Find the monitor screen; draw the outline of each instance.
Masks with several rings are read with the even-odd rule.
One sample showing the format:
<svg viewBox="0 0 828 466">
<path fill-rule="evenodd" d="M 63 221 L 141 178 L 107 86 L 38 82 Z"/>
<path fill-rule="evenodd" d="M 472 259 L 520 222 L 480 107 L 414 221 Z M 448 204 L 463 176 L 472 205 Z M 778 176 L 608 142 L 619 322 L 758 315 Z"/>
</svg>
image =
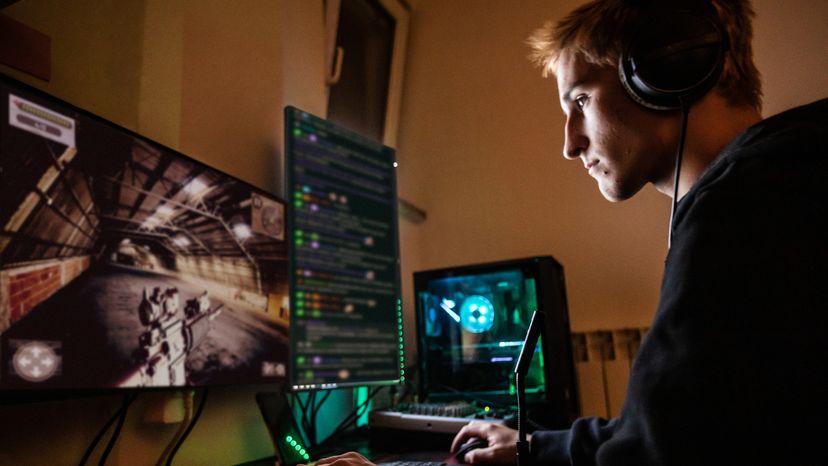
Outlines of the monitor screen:
<svg viewBox="0 0 828 466">
<path fill-rule="evenodd" d="M 562 267 L 549 256 L 418 272 L 414 274 L 418 333 L 420 396 L 428 401 L 469 400 L 496 406 L 515 405 L 514 371 L 534 310 L 546 312 L 548 323 L 543 329 L 524 384 L 527 401 L 531 403 L 552 403 L 563 406 L 565 416 L 570 417 L 576 392 L 573 388 L 574 379 L 568 319 L 563 283 Z"/>
<path fill-rule="evenodd" d="M 289 349 L 287 261 L 283 200 L 163 146 L 48 95 L 5 77 L 0 82 L 0 245 L 0 389 L 97 389 L 270 383 L 286 380 Z"/>
<path fill-rule="evenodd" d="M 287 107 L 285 113 L 286 135 L 286 164 L 288 195 L 288 223 L 292 234 L 290 271 L 292 368 L 291 385 L 294 390 L 321 389 L 370 384 L 399 383 L 404 377 L 403 366 L 402 319 L 400 295 L 397 208 L 394 150 L 330 122 L 292 107 Z"/>
</svg>

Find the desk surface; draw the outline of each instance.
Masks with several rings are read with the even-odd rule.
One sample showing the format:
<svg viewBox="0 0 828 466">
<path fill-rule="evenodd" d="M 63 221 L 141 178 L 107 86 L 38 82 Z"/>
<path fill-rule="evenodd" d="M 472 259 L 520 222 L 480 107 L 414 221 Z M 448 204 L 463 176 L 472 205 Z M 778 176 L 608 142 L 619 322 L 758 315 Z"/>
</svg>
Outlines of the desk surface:
<svg viewBox="0 0 828 466">
<path fill-rule="evenodd" d="M 429 433 L 411 432 L 405 432 L 403 436 L 397 431 L 370 431 L 366 427 L 342 435 L 330 444 L 325 444 L 313 450 L 312 459 L 324 458 L 351 451 L 355 451 L 376 462 L 400 460 L 445 461 L 450 464 L 456 462 L 447 460 L 451 457 L 449 450 L 453 436 L 433 435 Z M 273 466 L 276 461 L 275 455 L 250 462 L 242 463 L 236 466 Z"/>
</svg>

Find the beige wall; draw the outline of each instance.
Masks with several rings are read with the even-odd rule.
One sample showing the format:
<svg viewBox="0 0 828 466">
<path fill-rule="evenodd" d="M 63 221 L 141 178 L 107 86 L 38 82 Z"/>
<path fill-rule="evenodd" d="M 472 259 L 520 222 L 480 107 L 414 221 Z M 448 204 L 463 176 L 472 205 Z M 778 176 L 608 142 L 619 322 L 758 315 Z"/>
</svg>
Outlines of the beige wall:
<svg viewBox="0 0 828 466">
<path fill-rule="evenodd" d="M 0 71 L 51 93 L 80 107 L 92 110 L 97 114 L 132 129 L 137 129 L 142 55 L 143 20 L 144 14 L 143 2 L 110 0 L 74 0 L 70 2 L 55 0 L 24 0 L 2 10 L 3 13 L 50 36 L 52 47 L 52 80 L 48 83 L 2 65 Z"/>
<path fill-rule="evenodd" d="M 828 21 L 828 2 L 801 0 L 782 2 L 775 0 L 753 0 L 757 16 L 754 22 L 754 42 L 756 63 L 762 75 L 764 90 L 764 115 L 769 116 L 784 110 L 828 96 Z"/>
</svg>

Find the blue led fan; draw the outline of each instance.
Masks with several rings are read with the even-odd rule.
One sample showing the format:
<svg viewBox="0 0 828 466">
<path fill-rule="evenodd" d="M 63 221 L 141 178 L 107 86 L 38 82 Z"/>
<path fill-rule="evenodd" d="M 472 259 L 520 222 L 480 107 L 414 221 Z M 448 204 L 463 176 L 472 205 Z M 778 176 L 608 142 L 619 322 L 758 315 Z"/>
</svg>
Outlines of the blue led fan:
<svg viewBox="0 0 828 466">
<path fill-rule="evenodd" d="M 491 329 L 493 325 L 495 316 L 494 307 L 488 299 L 479 295 L 473 295 L 465 299 L 460 310 L 460 314 L 461 324 L 466 331 L 473 333 L 482 333 Z"/>
</svg>

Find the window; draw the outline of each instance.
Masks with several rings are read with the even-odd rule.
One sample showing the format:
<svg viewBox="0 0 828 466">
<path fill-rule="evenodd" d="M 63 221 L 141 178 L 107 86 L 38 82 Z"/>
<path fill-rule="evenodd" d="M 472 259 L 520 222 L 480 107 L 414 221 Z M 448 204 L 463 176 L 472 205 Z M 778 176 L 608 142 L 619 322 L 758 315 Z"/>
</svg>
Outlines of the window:
<svg viewBox="0 0 828 466">
<path fill-rule="evenodd" d="M 327 8 L 329 34 L 328 61 L 330 71 L 327 118 L 377 140 L 393 146 L 396 141 L 396 134 L 402 78 L 402 69 L 407 31 L 408 13 L 407 8 L 397 0 L 328 0 Z"/>
</svg>

